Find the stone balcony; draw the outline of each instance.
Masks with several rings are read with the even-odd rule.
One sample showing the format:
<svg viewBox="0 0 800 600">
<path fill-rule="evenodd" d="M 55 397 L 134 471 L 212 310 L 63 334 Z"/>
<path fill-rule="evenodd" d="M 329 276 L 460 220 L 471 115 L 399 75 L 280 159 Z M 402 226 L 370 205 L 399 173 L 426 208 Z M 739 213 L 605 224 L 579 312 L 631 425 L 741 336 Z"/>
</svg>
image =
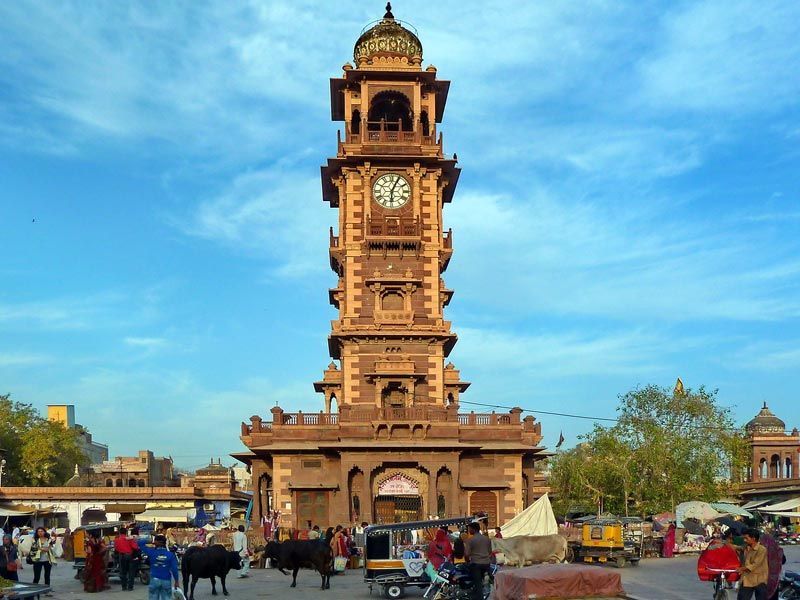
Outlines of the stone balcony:
<svg viewBox="0 0 800 600">
<path fill-rule="evenodd" d="M 370 425 L 380 423 L 402 423 L 406 422 L 423 423 L 451 424 L 460 428 L 501 428 L 510 429 L 541 436 L 541 425 L 531 416 L 521 417 L 522 410 L 518 408 L 512 409 L 507 413 L 474 413 L 459 413 L 456 405 L 445 408 L 440 406 L 419 406 L 395 408 L 383 408 L 371 406 L 357 406 L 343 405 L 338 413 L 325 413 L 285 412 L 279 406 L 272 409 L 272 421 L 264 421 L 260 416 L 251 416 L 249 424 L 243 422 L 241 428 L 241 436 L 249 436 L 256 434 L 270 434 L 278 430 L 309 428 L 329 429 L 349 425 Z"/>
</svg>

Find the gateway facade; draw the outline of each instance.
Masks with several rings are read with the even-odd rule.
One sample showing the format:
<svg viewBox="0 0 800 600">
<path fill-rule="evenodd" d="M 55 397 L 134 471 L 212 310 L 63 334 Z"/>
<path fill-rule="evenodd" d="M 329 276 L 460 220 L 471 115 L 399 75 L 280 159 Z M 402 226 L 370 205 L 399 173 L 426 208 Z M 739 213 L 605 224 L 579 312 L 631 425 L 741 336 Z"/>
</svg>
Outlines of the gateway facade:
<svg viewBox="0 0 800 600">
<path fill-rule="evenodd" d="M 255 498 L 253 520 L 279 509 L 282 526 L 299 528 L 359 522 L 382 523 L 487 512 L 491 527 L 512 517 L 545 491 L 535 465 L 544 457 L 540 424 L 517 408 L 503 413 L 474 414 L 459 411 L 459 399 L 469 386 L 447 358 L 457 339 L 443 313 L 453 294 L 442 278 L 453 253 L 453 232 L 443 226 L 443 210 L 453 199 L 460 172 L 455 156 L 446 158 L 437 125 L 442 121 L 450 83 L 437 78 L 436 67 L 422 68 L 422 45 L 411 27 L 395 19 L 389 6 L 384 18 L 363 32 L 354 48 L 355 65 L 345 64 L 342 77 L 330 80 L 332 120 L 344 122 L 344 135 L 339 135 L 336 155 L 321 168 L 323 200 L 338 212 L 338 233 L 331 227 L 329 260 L 338 282 L 329 292 L 330 303 L 339 311 L 329 338 L 330 364 L 314 387 L 323 397 L 321 413 L 289 413 L 276 406 L 267 420 L 255 415 L 242 425 L 241 439 L 249 450 L 234 456 L 251 465 Z"/>
</svg>

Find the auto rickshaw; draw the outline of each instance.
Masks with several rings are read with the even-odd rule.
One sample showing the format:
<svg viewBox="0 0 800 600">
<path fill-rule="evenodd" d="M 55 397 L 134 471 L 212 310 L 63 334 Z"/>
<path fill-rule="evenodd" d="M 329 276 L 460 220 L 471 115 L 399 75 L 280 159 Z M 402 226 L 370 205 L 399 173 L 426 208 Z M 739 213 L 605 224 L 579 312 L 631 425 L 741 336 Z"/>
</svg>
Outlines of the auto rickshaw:
<svg viewBox="0 0 800 600">
<path fill-rule="evenodd" d="M 402 598 L 405 594 L 405 587 L 427 587 L 431 581 L 425 572 L 427 548 L 435 530 L 442 527 L 455 527 L 462 531 L 472 519 L 470 516 L 450 519 L 443 519 L 368 526 L 365 531 L 364 568 L 364 580 L 369 586 L 370 595 L 374 586 L 379 586 L 385 597 L 391 599 Z"/>
<path fill-rule="evenodd" d="M 114 522 L 108 522 L 94 523 L 76 528 L 72 534 L 74 553 L 73 567 L 76 571 L 75 579 L 82 579 L 86 563 L 86 540 L 88 532 L 97 532 L 111 549 L 109 553 L 106 575 L 110 578 L 119 576 L 119 565 L 113 550 L 113 538 L 121 527 L 127 527 L 126 523 L 119 521 Z M 149 568 L 143 561 L 138 570 L 138 578 L 142 584 L 147 585 L 150 579 Z"/>
<path fill-rule="evenodd" d="M 602 563 L 611 562 L 621 569 L 629 562 L 636 567 L 641 557 L 633 541 L 623 536 L 623 521 L 615 518 L 597 518 L 583 523 L 581 546 L 578 553 L 579 558 L 584 562 L 591 563 L 596 561 Z"/>
</svg>

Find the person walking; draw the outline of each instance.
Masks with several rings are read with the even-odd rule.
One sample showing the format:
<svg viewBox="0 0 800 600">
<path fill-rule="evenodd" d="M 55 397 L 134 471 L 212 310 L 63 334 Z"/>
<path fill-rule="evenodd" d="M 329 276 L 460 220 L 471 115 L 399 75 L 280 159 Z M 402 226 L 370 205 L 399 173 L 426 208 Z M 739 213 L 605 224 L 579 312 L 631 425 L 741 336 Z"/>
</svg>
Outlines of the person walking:
<svg viewBox="0 0 800 600">
<path fill-rule="evenodd" d="M 91 593 L 98 593 L 110 589 L 107 576 L 108 548 L 105 542 L 97 531 L 89 531 L 86 540 L 86 561 L 83 574 L 84 586 L 84 591 Z"/>
<path fill-rule="evenodd" d="M 239 525 L 236 532 L 233 535 L 233 551 L 238 552 L 241 559 L 241 567 L 238 576 L 240 578 L 244 578 L 249 576 L 250 559 L 249 557 L 248 540 L 245 532 L 245 528 L 243 525 Z"/>
<path fill-rule="evenodd" d="M 767 600 L 767 585 L 769 577 L 767 550 L 759 541 L 759 531 L 754 529 L 749 529 L 744 532 L 743 538 L 746 545 L 743 566 L 736 570 L 742 575 L 740 588 L 736 600 L 751 600 L 755 594 L 755 600 Z"/>
<path fill-rule="evenodd" d="M 309 540 L 319 540 L 321 534 L 320 529 L 318 525 L 314 525 L 309 532 L 308 537 Z"/>
<path fill-rule="evenodd" d="M 140 550 L 149 559 L 151 580 L 148 589 L 148 600 L 172 600 L 172 589 L 179 589 L 179 581 L 177 556 L 166 548 L 166 537 L 160 533 L 154 537 L 154 547 L 147 547 L 145 539 L 139 539 L 137 543 Z"/>
<path fill-rule="evenodd" d="M 0 578 L 12 581 L 18 581 L 18 570 L 22 568 L 18 555 L 17 547 L 14 545 L 12 536 L 5 533 L 2 537 L 2 545 L 0 545 Z"/>
<path fill-rule="evenodd" d="M 39 527 L 35 529 L 34 538 L 29 556 L 32 562 L 34 576 L 33 583 L 37 585 L 40 581 L 43 570 L 44 572 L 44 584 L 50 587 L 50 578 L 52 566 L 55 560 L 52 543 L 49 535 L 44 527 Z"/>
<path fill-rule="evenodd" d="M 483 581 L 485 576 L 489 571 L 492 558 L 492 553 L 491 540 L 481 532 L 480 524 L 476 522 L 472 522 L 467 526 L 471 536 L 465 543 L 465 557 L 468 562 L 468 569 L 473 581 L 472 596 L 473 600 L 482 600 L 483 594 Z"/>
<path fill-rule="evenodd" d="M 134 580 L 136 569 L 133 560 L 133 556 L 135 543 L 128 535 L 127 529 L 123 527 L 119 529 L 117 536 L 114 538 L 114 549 L 118 556 L 120 577 L 123 591 L 133 591 Z"/>
</svg>

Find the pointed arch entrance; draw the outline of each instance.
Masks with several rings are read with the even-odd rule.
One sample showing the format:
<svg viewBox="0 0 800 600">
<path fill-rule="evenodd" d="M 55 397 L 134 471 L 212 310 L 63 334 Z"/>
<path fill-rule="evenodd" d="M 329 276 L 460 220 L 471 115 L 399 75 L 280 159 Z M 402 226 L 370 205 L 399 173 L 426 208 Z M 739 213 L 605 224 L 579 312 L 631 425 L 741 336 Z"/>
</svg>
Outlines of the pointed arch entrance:
<svg viewBox="0 0 800 600">
<path fill-rule="evenodd" d="M 395 523 L 422 520 L 424 513 L 423 499 L 427 491 L 427 476 L 415 469 L 387 469 L 374 478 L 373 493 L 374 521 L 379 524 Z"/>
</svg>

